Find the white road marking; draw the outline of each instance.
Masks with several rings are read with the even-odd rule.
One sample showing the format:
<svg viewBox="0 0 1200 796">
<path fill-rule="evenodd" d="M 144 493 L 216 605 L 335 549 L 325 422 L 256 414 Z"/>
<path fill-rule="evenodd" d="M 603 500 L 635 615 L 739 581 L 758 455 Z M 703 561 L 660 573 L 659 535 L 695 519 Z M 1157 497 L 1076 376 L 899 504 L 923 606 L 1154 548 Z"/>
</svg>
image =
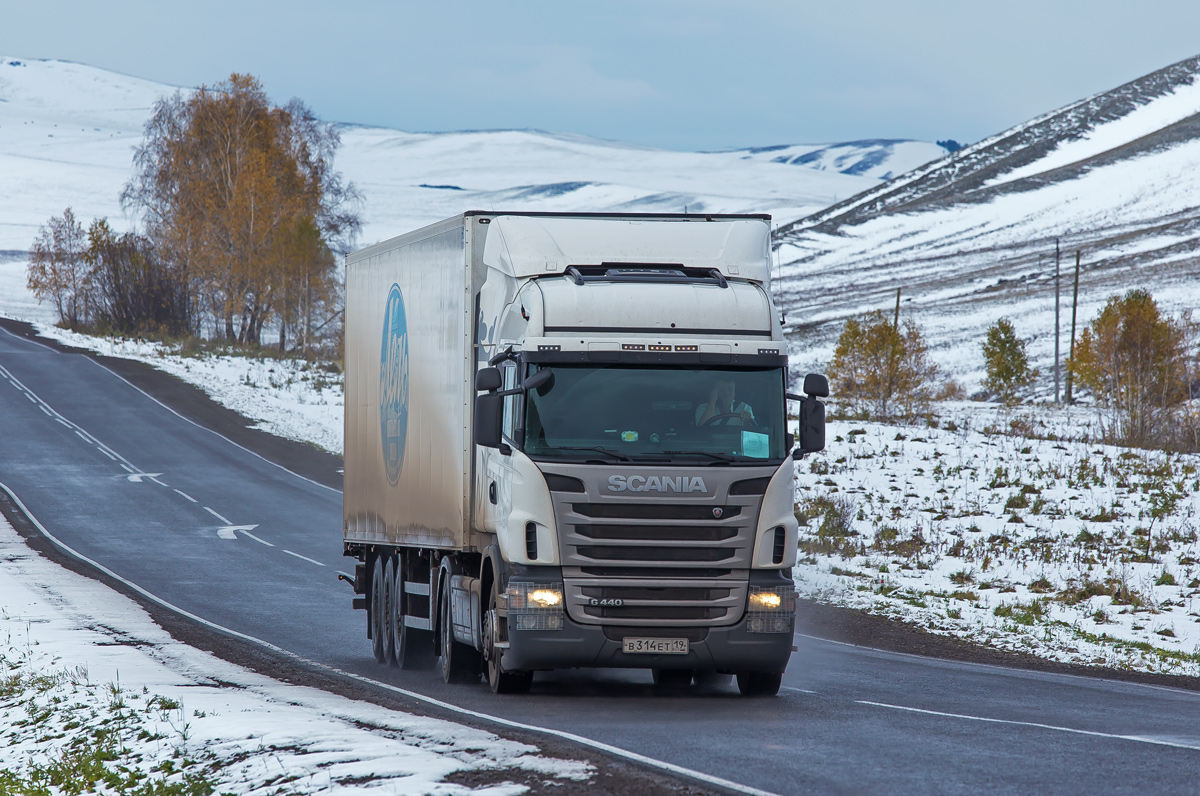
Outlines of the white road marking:
<svg viewBox="0 0 1200 796">
<path fill-rule="evenodd" d="M 816 694 L 815 691 L 782 685 L 779 687 L 783 690 L 807 694 Z"/>
<path fill-rule="evenodd" d="M 111 460 L 116 461 L 116 457 L 114 456 L 102 447 L 99 447 L 100 452 L 105 455 Z"/>
<path fill-rule="evenodd" d="M 1066 733 L 1149 744 L 1200 751 L 1200 746 L 1164 740 L 1151 737 L 1113 734 L 1096 731 L 1065 727 L 1034 722 L 993 718 L 951 713 L 889 704 L 857 699 L 858 704 L 867 705 L 903 711 L 978 722 L 1003 724 L 1028 727 Z"/>
<path fill-rule="evenodd" d="M 325 567 L 325 564 L 303 555 L 294 552 L 283 548 L 283 552 L 293 556 L 304 560 L 319 566 Z"/>
<path fill-rule="evenodd" d="M 528 724 L 466 708 L 312 660 L 253 636 L 223 626 L 178 607 L 75 550 L 50 533 L 5 484 L 0 483 L 0 489 L 4 490 L 43 535 L 62 550 L 94 567 L 98 571 L 134 590 L 150 601 L 178 614 L 222 633 L 248 641 L 294 661 L 401 695 L 450 712 L 509 728 L 555 737 L 657 769 L 750 796 L 780 796 L 774 793 L 649 757 L 589 738 L 560 730 Z"/>
<path fill-rule="evenodd" d="M 131 473 L 134 473 L 135 471 L 133 468 L 128 465 L 124 463 L 121 463 L 121 467 Z"/>
<path fill-rule="evenodd" d="M 38 407 L 40 410 L 48 416 L 52 417 L 50 411 L 46 409 L 46 407 L 39 404 Z"/>
<path fill-rule="evenodd" d="M 92 443 L 80 430 L 75 430 L 75 434 L 81 438 L 84 442 L 90 445 Z"/>
<path fill-rule="evenodd" d="M 36 405 L 38 404 L 38 400 L 30 393 L 25 393 L 26 397 L 32 402 Z"/>
<path fill-rule="evenodd" d="M 204 506 L 204 509 L 214 516 L 222 521 L 226 525 L 232 525 L 231 521 L 227 519 L 215 511 L 211 507 Z"/>
<path fill-rule="evenodd" d="M 217 532 L 220 538 L 233 540 L 237 538 L 236 532 L 240 531 L 246 533 L 258 527 L 256 524 L 239 526 L 230 525 L 219 528 Z"/>
<path fill-rule="evenodd" d="M 71 424 L 67 421 L 61 418 L 55 418 L 56 421 L 62 425 L 68 428 L 72 428 Z"/>
<path fill-rule="evenodd" d="M 237 528 L 244 535 L 268 547 L 274 547 L 274 544 L 254 535 L 244 528 Z M 247 526 L 250 527 L 258 527 L 256 526 Z"/>
<path fill-rule="evenodd" d="M 168 487 L 168 485 L 160 480 L 155 476 L 149 476 L 149 480 L 158 485 L 164 487 Z"/>
<path fill-rule="evenodd" d="M 178 489 L 174 489 L 175 492 L 189 501 L 195 503 L 199 502 L 194 498 Z"/>
<path fill-rule="evenodd" d="M 162 475 L 162 473 L 144 473 L 136 472 L 127 476 L 127 480 L 132 483 L 142 483 L 143 478 L 154 480 L 156 476 Z"/>
</svg>

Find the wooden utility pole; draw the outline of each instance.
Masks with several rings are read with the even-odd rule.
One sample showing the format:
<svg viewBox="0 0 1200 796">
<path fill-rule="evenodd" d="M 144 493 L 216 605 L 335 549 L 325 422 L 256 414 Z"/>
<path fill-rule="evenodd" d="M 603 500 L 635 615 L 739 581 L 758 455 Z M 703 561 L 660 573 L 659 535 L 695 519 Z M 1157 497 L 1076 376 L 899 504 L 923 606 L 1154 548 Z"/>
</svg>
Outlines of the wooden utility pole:
<svg viewBox="0 0 1200 796">
<path fill-rule="evenodd" d="M 1074 288 L 1069 355 L 1069 363 L 1066 379 L 1066 390 L 1065 398 L 1067 403 L 1073 403 L 1072 391 L 1073 381 L 1071 369 L 1074 363 L 1074 348 L 1076 333 L 1076 324 L 1078 300 L 1080 265 L 1081 251 L 1076 250 Z"/>
<path fill-rule="evenodd" d="M 1056 406 L 1061 405 L 1060 380 L 1060 259 L 1060 241 L 1056 237 L 1055 278 L 1055 334 L 1054 357 L 1055 401 Z"/>
<path fill-rule="evenodd" d="M 894 316 L 894 329 L 898 330 L 900 306 L 901 288 L 898 287 L 896 293 L 896 298 Z"/>
</svg>

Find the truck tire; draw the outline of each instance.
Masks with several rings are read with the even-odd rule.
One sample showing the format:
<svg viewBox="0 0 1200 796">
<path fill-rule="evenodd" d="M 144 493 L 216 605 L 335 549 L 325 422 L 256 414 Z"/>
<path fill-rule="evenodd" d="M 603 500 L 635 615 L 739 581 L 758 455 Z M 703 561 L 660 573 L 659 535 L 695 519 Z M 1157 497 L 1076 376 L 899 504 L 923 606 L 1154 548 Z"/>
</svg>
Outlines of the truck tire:
<svg viewBox="0 0 1200 796">
<path fill-rule="evenodd" d="M 699 687 L 705 689 L 715 689 L 724 688 L 731 684 L 732 675 L 711 670 L 697 670 L 694 675 L 694 683 Z"/>
<path fill-rule="evenodd" d="M 383 642 L 386 631 L 386 624 L 383 620 L 386 614 L 386 607 L 384 603 L 383 571 L 382 560 L 378 557 L 372 557 L 371 561 L 370 602 L 368 616 L 368 627 L 373 654 L 377 662 L 382 663 L 386 661 L 387 654 Z"/>
<path fill-rule="evenodd" d="M 653 679 L 655 686 L 671 689 L 685 688 L 691 685 L 693 677 L 693 670 L 689 669 L 653 669 Z"/>
<path fill-rule="evenodd" d="M 782 673 L 745 671 L 737 673 L 737 683 L 740 693 L 744 696 L 776 696 L 779 690 L 782 678 Z"/>
<path fill-rule="evenodd" d="M 449 684 L 478 682 L 480 675 L 480 656 L 477 650 L 455 640 L 452 623 L 449 580 L 447 578 L 441 591 L 439 628 L 441 661 L 440 667 L 444 681 Z"/>
<path fill-rule="evenodd" d="M 492 583 L 489 595 L 487 609 L 483 616 L 483 637 L 485 668 L 489 685 L 493 693 L 502 694 L 527 693 L 531 687 L 534 672 L 528 671 L 505 671 L 501 664 L 502 651 L 493 647 L 493 633 L 491 624 L 498 601 L 497 585 Z"/>
<path fill-rule="evenodd" d="M 384 656 L 387 664 L 397 666 L 395 655 L 395 631 L 397 624 L 397 617 L 399 610 L 399 602 L 396 587 L 396 556 L 388 556 L 383 567 L 383 582 L 384 632 L 381 639 L 384 649 Z"/>
<path fill-rule="evenodd" d="M 395 621 L 392 632 L 393 646 L 393 656 L 397 666 L 403 669 L 426 669 L 431 668 L 436 659 L 433 631 L 406 626 L 405 619 L 407 602 L 404 586 L 406 568 L 402 563 L 403 552 L 397 556 L 397 565 L 395 569 L 395 585 L 393 591 L 396 600 Z"/>
</svg>

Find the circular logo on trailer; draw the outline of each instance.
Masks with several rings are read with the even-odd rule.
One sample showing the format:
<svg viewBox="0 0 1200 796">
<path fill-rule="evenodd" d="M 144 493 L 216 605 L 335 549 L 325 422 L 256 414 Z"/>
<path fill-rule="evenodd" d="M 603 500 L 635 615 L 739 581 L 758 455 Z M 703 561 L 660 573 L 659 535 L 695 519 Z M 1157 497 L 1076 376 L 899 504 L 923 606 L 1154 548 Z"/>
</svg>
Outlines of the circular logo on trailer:
<svg viewBox="0 0 1200 796">
<path fill-rule="evenodd" d="M 388 480 L 393 486 L 397 483 L 403 465 L 408 421 L 409 377 L 406 316 L 401 292 L 397 283 L 392 285 L 388 297 L 383 322 L 379 395 L 380 419 L 383 456 Z"/>
</svg>

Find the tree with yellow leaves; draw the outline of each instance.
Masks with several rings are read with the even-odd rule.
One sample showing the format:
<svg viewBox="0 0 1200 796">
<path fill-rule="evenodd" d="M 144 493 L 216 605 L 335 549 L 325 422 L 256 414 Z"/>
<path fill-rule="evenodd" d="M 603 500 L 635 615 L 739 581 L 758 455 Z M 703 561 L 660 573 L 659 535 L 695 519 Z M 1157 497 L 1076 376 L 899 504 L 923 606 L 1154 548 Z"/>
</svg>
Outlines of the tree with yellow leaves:
<svg viewBox="0 0 1200 796">
<path fill-rule="evenodd" d="M 271 105 L 259 82 L 251 76 L 235 74 L 215 87 L 204 87 L 186 97 L 179 93 L 157 102 L 134 158 L 135 175 L 122 193 L 122 205 L 142 215 L 149 237 L 183 277 L 198 315 L 207 314 L 216 333 L 239 343 L 259 344 L 265 324 L 280 322 L 282 348 L 287 330 L 301 314 L 300 303 L 316 295 L 322 300 L 336 295 L 337 282 L 331 248 L 347 247 L 359 229 L 358 193 L 331 167 L 340 139 L 334 127 L 320 122 L 299 99 L 280 107 Z"/>
<path fill-rule="evenodd" d="M 1134 289 L 1119 297 L 1111 297 L 1100 313 L 1082 332 L 1069 367 L 1077 382 L 1092 393 L 1107 415 L 1106 436 L 1126 444 L 1151 446 L 1171 442 L 1172 429 L 1181 430 L 1176 414 L 1187 399 L 1194 376 L 1188 354 L 1188 341 L 1191 329 L 1187 318 L 1176 320 L 1163 316 L 1155 300 L 1145 289 Z"/>
</svg>

